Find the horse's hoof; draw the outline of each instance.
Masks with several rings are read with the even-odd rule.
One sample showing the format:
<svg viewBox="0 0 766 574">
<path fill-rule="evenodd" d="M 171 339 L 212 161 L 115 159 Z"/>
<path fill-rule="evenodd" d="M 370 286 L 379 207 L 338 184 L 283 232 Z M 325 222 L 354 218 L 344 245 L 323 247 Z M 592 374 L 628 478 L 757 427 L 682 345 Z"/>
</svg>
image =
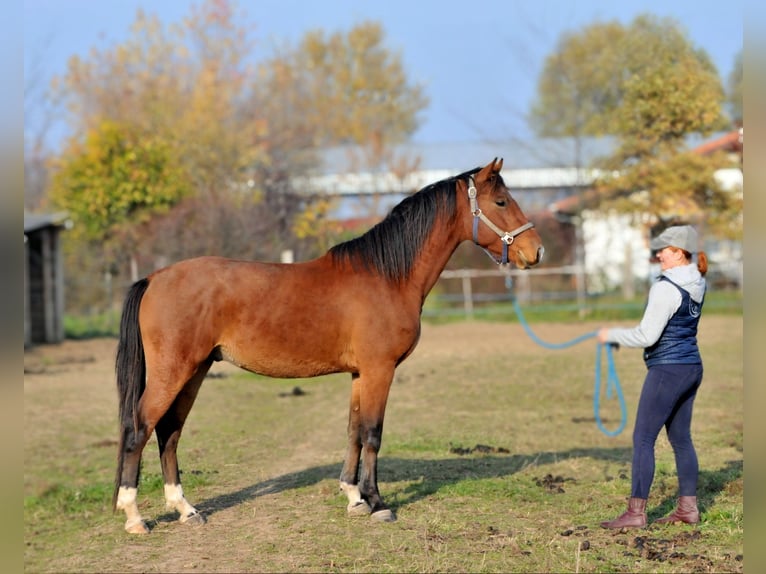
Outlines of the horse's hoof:
<svg viewBox="0 0 766 574">
<path fill-rule="evenodd" d="M 125 528 L 126 531 L 131 534 L 147 534 L 151 531 L 143 520 L 138 521 L 133 523 L 126 523 Z"/>
<path fill-rule="evenodd" d="M 206 520 L 203 514 L 199 512 L 195 512 L 195 513 L 179 519 L 182 524 L 194 525 L 195 526 L 200 526 L 205 524 Z"/>
<path fill-rule="evenodd" d="M 376 521 L 383 522 L 392 522 L 396 521 L 396 517 L 390 509 L 382 509 L 371 514 L 371 519 Z"/>
<path fill-rule="evenodd" d="M 347 505 L 347 512 L 349 516 L 365 516 L 371 514 L 371 508 L 367 502 L 362 500 L 352 504 Z"/>
</svg>

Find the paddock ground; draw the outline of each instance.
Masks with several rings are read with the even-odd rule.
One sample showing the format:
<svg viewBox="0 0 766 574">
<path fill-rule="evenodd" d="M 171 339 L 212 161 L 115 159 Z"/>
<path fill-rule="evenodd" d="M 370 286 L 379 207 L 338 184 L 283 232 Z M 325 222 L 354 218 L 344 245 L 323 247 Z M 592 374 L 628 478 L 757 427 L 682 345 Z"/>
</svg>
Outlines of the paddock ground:
<svg viewBox="0 0 766 574">
<path fill-rule="evenodd" d="M 227 364 L 215 364 L 190 415 L 179 450 L 187 495 L 209 518 L 202 528 L 184 528 L 163 508 L 155 441 L 145 451 L 140 507 L 153 526 L 150 536 L 135 538 L 122 532 L 123 517 L 109 510 L 116 449 L 116 397 L 113 368 L 116 339 L 93 339 L 32 348 L 24 353 L 25 570 L 46 572 L 307 571 L 638 571 L 642 572 L 743 571 L 742 500 L 742 316 L 711 316 L 703 317 L 699 334 L 706 370 L 695 413 L 695 427 L 705 492 L 703 522 L 698 528 L 617 533 L 597 529 L 598 520 L 621 511 L 629 489 L 630 431 L 644 370 L 639 350 L 621 349 L 615 356 L 628 411 L 627 429 L 613 438 L 598 431 L 593 415 L 595 344 L 592 340 L 563 351 L 543 350 L 516 324 L 470 321 L 424 326 L 418 349 L 399 367 L 390 396 L 379 469 L 382 493 L 397 513 L 398 521 L 387 526 L 345 517 L 345 500 L 335 491 L 344 449 L 349 385 L 347 375 L 295 381 L 255 378 Z M 660 439 L 653 511 L 657 515 L 668 509 L 675 487 L 671 451 Z M 552 342 L 566 341 L 600 326 L 592 323 L 549 324 L 532 325 L 539 337 Z M 613 429 L 619 421 L 617 402 L 602 400 L 604 424 Z M 292 394 L 297 385 L 305 394 Z"/>
</svg>

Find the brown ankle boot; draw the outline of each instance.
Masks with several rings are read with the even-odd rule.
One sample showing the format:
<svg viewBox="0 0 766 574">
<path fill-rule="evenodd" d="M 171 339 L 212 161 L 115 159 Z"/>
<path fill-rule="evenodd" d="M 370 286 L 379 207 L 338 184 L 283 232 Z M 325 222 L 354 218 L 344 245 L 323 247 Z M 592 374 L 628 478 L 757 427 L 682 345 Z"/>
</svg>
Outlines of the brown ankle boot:
<svg viewBox="0 0 766 574">
<path fill-rule="evenodd" d="M 641 528 L 645 527 L 647 523 L 646 506 L 647 500 L 639 498 L 630 498 L 627 511 L 615 519 L 610 521 L 601 522 L 601 527 L 610 529 L 631 528 Z"/>
<path fill-rule="evenodd" d="M 672 513 L 665 517 L 656 520 L 655 523 L 662 524 L 681 522 L 689 524 L 695 524 L 699 522 L 699 514 L 696 502 L 696 496 L 680 496 L 678 500 L 676 508 Z"/>
</svg>

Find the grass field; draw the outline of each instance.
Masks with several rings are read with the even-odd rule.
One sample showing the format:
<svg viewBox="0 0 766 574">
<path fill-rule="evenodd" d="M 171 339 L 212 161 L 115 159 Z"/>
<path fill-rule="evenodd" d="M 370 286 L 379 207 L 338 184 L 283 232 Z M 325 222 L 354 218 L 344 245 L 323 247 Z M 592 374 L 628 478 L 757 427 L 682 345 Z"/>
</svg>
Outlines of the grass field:
<svg viewBox="0 0 766 574">
<path fill-rule="evenodd" d="M 25 354 L 24 499 L 25 571 L 32 572 L 743 572 L 743 413 L 742 316 L 706 315 L 700 324 L 700 343 L 705 363 L 705 378 L 695 406 L 693 433 L 700 461 L 700 525 L 655 526 L 633 531 L 605 531 L 597 524 L 622 512 L 630 490 L 631 430 L 644 370 L 639 350 L 621 349 L 615 356 L 628 410 L 627 428 L 614 438 L 598 430 L 593 411 L 595 344 L 591 340 L 565 350 L 546 350 L 533 343 L 518 324 L 475 320 L 425 326 L 418 349 L 398 370 L 389 399 L 379 467 L 381 492 L 399 518 L 395 523 L 377 524 L 366 518 L 347 518 L 338 481 L 344 450 L 350 376 L 342 375 L 306 380 L 273 380 L 254 376 L 226 365 L 216 365 L 201 390 L 178 450 L 186 495 L 209 519 L 203 527 L 183 526 L 165 509 L 155 440 L 146 449 L 138 502 L 153 531 L 146 537 L 130 536 L 123 531 L 124 515 L 112 514 L 110 506 L 116 458 L 116 394 L 113 377 L 114 338 L 91 339 L 35 348 Z M 648 510 L 651 521 L 673 507 L 676 483 L 672 452 L 664 436 L 657 442 L 657 471 Z M 545 340 L 561 342 L 598 328 L 600 322 L 535 323 L 532 328 Z M 600 414 L 607 428 L 617 428 L 620 416 L 617 400 L 602 398 Z M 298 385 L 306 394 L 292 394 Z"/>
</svg>

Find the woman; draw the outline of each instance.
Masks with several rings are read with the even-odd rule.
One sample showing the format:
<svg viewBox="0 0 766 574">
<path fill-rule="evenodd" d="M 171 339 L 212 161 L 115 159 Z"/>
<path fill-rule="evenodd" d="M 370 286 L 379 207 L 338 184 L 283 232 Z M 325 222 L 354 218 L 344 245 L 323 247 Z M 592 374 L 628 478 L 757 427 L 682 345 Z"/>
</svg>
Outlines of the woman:
<svg viewBox="0 0 766 574">
<path fill-rule="evenodd" d="M 690 432 L 693 403 L 704 372 L 696 338 L 697 329 L 706 289 L 707 258 L 704 252 L 698 250 L 698 238 L 693 226 L 670 226 L 649 244 L 661 266 L 661 277 L 651 287 L 643 317 L 639 325 L 633 328 L 601 328 L 597 336 L 599 342 L 644 348 L 644 359 L 648 369 L 640 397 L 633 436 L 632 489 L 627 511 L 615 519 L 601 523 L 602 528 L 642 528 L 647 524 L 646 505 L 655 470 L 655 442 L 663 426 L 673 449 L 678 477 L 679 495 L 677 506 L 671 514 L 655 522 L 660 523 L 683 522 L 693 524 L 699 521 L 696 497 L 698 474 L 698 461 Z M 692 264 L 692 255 L 697 252 L 697 264 Z"/>
</svg>

